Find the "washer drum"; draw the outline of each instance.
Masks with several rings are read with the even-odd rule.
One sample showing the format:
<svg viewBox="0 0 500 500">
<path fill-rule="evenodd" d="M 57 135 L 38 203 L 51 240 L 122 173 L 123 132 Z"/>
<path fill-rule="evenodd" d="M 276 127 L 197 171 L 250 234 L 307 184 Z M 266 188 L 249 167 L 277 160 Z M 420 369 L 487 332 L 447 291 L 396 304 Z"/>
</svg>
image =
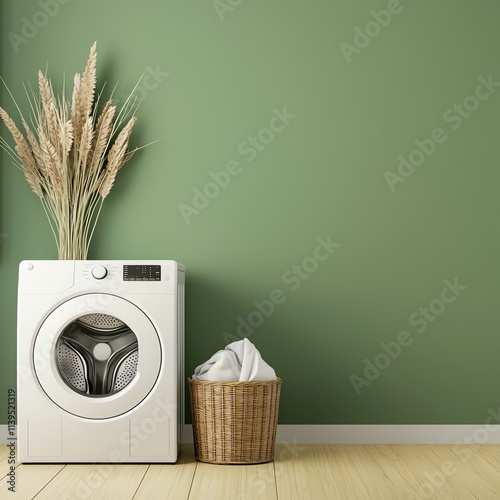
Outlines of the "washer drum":
<svg viewBox="0 0 500 500">
<path fill-rule="evenodd" d="M 67 326 L 57 341 L 56 350 L 56 362 L 59 373 L 63 379 L 73 390 L 91 397 L 107 396 L 120 391 L 128 385 L 136 375 L 139 355 L 137 338 L 131 329 L 124 323 L 113 316 L 104 314 L 91 314 L 80 317 Z"/>
</svg>

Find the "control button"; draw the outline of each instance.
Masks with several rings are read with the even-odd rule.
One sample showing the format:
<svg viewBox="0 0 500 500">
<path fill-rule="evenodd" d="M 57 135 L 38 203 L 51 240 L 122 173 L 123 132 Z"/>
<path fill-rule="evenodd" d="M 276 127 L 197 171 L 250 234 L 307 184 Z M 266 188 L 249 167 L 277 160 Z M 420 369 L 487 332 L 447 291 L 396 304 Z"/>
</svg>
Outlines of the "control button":
<svg viewBox="0 0 500 500">
<path fill-rule="evenodd" d="M 92 270 L 92 276 L 95 278 L 100 280 L 101 279 L 105 278 L 107 275 L 107 269 L 103 266 L 94 266 Z"/>
<path fill-rule="evenodd" d="M 28 271 L 30 271 L 34 269 L 34 265 L 31 263 L 27 263 L 26 266 L 25 266 Z"/>
</svg>

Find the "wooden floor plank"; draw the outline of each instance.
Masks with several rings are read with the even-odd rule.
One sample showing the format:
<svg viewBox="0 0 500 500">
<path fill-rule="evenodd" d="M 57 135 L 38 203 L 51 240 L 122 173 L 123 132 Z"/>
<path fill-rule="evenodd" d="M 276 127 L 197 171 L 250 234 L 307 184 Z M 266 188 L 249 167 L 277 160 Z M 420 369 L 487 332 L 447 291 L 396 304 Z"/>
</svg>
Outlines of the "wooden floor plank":
<svg viewBox="0 0 500 500">
<path fill-rule="evenodd" d="M 417 493 L 416 489 L 417 483 L 407 474 L 400 461 L 389 445 L 363 445 L 366 450 L 385 476 L 389 482 L 392 493 L 398 497 L 406 499 Z"/>
<path fill-rule="evenodd" d="M 448 461 L 453 465 L 453 469 L 456 471 L 455 476 L 478 498 L 482 500 L 498 500 L 500 497 L 500 478 L 497 471 L 500 464 L 500 458 L 497 459 L 495 466 L 495 458 L 489 455 L 489 452 L 484 445 L 438 446 L 436 445 L 428 448 L 440 457 L 442 463 Z"/>
<path fill-rule="evenodd" d="M 350 450 L 350 459 L 349 466 L 352 470 L 356 470 L 360 476 L 364 479 L 365 485 L 370 493 L 370 498 L 389 498 L 404 499 L 411 498 L 415 491 L 412 482 L 408 480 L 407 476 L 402 469 L 400 461 L 389 445 L 350 445 L 348 446 L 340 446 L 341 450 Z M 365 464 L 363 468 L 359 468 L 361 464 Z M 372 471 L 368 474 L 367 468 Z"/>
<path fill-rule="evenodd" d="M 138 490 L 132 500 L 168 500 L 172 499 L 179 500 L 187 500 L 195 472 L 197 463 L 194 457 L 193 445 L 183 445 L 177 463 L 164 465 L 154 464 L 150 466 L 142 481 Z"/>
<path fill-rule="evenodd" d="M 402 470 L 411 483 L 414 491 L 408 500 L 427 498 L 450 500 L 454 499 L 467 500 L 473 500 L 477 498 L 459 478 L 456 472 L 456 467 L 448 468 L 453 457 L 450 445 L 389 445 L 400 461 Z"/>
<path fill-rule="evenodd" d="M 250 465 L 216 465 L 198 462 L 189 498 L 191 500 L 277 500 L 274 468 L 273 463 Z"/>
<path fill-rule="evenodd" d="M 279 447 L 275 464 L 278 496 L 281 499 L 293 499 L 342 498 L 371 500 L 380 498 L 385 500 L 406 498 L 411 493 L 406 482 L 397 474 L 393 479 L 387 473 L 392 467 L 384 466 L 384 462 L 392 462 L 394 471 L 397 459 L 389 448 L 379 447 L 379 451 L 375 452 L 371 447 L 362 445 L 311 445 L 303 447 L 303 451 L 293 456 L 293 447 Z"/>
<path fill-rule="evenodd" d="M 461 454 L 453 453 L 454 457 L 464 463 L 466 463 L 470 458 L 474 458 L 474 460 L 484 461 L 487 466 L 494 470 L 498 470 L 500 466 L 500 445 L 471 445 L 463 446 L 455 447 L 461 450 Z"/>
<path fill-rule="evenodd" d="M 3 480 L 7 474 L 9 470 L 9 467 L 8 460 L 10 449 L 5 445 L 0 445 L 0 480 Z"/>
<path fill-rule="evenodd" d="M 4 444 L 0 444 L 0 461 L 6 459 L 9 453 L 9 448 Z"/>
<path fill-rule="evenodd" d="M 17 500 L 32 500 L 40 492 L 64 469 L 65 465 L 61 464 L 47 464 L 25 465 L 20 464 L 16 470 L 16 493 L 11 497 Z M 5 484 L 2 480 L 2 488 Z M 10 498 L 6 495 L 5 498 Z M 0 498 L 4 498 L 0 495 Z"/>
<path fill-rule="evenodd" d="M 290 500 L 296 498 L 306 499 L 333 498 L 340 498 L 342 487 L 339 483 L 337 475 L 340 468 L 335 466 L 333 457 L 340 456 L 338 448 L 333 446 L 329 448 L 321 445 L 309 445 L 296 448 L 292 445 L 276 445 L 275 465 L 277 492 L 279 500 Z"/>
<path fill-rule="evenodd" d="M 66 466 L 57 476 L 57 480 L 51 482 L 36 496 L 36 500 L 72 500 L 81 498 L 87 500 L 131 500 L 138 488 L 149 466 L 144 464 L 90 464 L 82 465 L 71 464 Z M 40 467 L 37 465 L 23 466 L 19 469 Z"/>
<path fill-rule="evenodd" d="M 370 451 L 370 447 L 361 445 L 347 445 L 345 446 L 338 446 L 346 464 L 342 466 L 349 471 L 351 482 L 360 483 L 359 492 L 356 492 L 356 498 L 364 498 L 371 499 L 380 498 L 398 500 L 408 494 L 408 490 L 405 483 L 400 483 L 399 488 L 385 472 L 380 461 L 388 459 L 384 454 L 380 453 L 377 460 Z M 390 455 L 390 459 L 395 459 L 394 455 Z"/>
<path fill-rule="evenodd" d="M 16 472 L 16 500 L 86 499 L 93 500 L 163 500 L 216 500 L 290 500 L 327 499 L 372 500 L 461 499 L 498 500 L 500 496 L 500 445 L 277 445 L 275 463 L 255 465 L 229 466 L 210 465 L 195 461 L 192 445 L 187 445 L 182 448 L 178 463 L 173 465 L 121 464 L 80 465 L 44 464 L 19 465 Z M 6 472 L 9 449 L 4 445 L 0 445 L 0 476 L 2 480 L 1 498 L 7 498 Z"/>
<path fill-rule="evenodd" d="M 500 445 L 477 445 L 473 447 L 473 452 L 477 455 L 484 456 L 484 458 L 490 460 L 498 471 L 500 464 Z"/>
</svg>

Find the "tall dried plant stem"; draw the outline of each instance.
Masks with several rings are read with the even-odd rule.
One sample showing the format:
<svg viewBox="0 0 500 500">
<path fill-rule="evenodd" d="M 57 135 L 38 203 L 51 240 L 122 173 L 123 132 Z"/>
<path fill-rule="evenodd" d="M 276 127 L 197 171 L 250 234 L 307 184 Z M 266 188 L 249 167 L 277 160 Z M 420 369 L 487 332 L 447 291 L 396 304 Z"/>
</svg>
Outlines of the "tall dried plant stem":
<svg viewBox="0 0 500 500">
<path fill-rule="evenodd" d="M 32 190 L 39 196 L 57 245 L 59 259 L 85 259 L 101 210 L 104 199 L 108 196 L 118 172 L 138 148 L 128 151 L 129 141 L 135 121 L 135 100 L 131 94 L 119 111 L 110 98 L 105 104 L 99 116 L 98 105 L 102 92 L 96 95 L 96 72 L 97 52 L 95 43 L 92 48 L 83 74 L 75 75 L 71 102 L 66 101 L 64 87 L 62 95 L 56 99 L 50 80 L 40 71 L 38 75 L 38 95 L 31 87 L 25 88 L 31 112 L 30 121 L 25 120 L 9 89 L 8 90 L 20 115 L 24 136 L 4 109 L 0 108 L 0 119 L 4 122 L 14 141 L 14 148 L 0 137 L 0 145 L 23 172 Z"/>
</svg>

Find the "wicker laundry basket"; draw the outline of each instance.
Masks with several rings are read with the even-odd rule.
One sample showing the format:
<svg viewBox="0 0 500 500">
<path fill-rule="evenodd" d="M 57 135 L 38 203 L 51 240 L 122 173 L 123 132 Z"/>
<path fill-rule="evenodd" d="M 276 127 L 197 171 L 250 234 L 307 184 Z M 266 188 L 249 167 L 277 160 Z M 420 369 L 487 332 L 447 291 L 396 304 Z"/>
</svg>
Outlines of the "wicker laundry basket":
<svg viewBox="0 0 500 500">
<path fill-rule="evenodd" d="M 199 381 L 189 378 L 195 455 L 199 461 L 217 464 L 252 464 L 268 462 L 274 458 L 281 380 L 253 382 L 219 382 Z"/>
</svg>

